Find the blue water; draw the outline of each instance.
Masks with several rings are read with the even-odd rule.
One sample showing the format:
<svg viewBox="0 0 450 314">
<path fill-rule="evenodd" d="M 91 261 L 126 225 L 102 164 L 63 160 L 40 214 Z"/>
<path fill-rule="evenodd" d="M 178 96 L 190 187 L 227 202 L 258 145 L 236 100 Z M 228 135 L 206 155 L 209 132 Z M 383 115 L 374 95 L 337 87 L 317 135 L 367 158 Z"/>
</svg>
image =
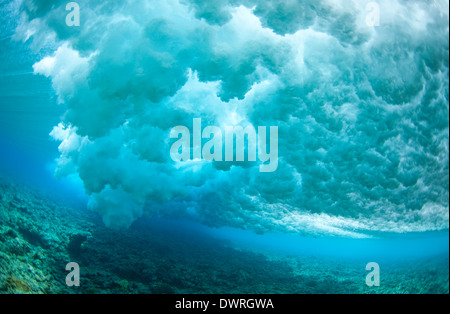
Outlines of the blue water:
<svg viewBox="0 0 450 314">
<path fill-rule="evenodd" d="M 54 6 L 30 0 L 36 10 L 13 1 L 1 1 L 0 9 L 0 175 L 10 181 L 29 187 L 78 210 L 95 212 L 97 224 L 118 232 L 140 232 L 147 229 L 171 234 L 182 243 L 189 235 L 222 243 L 234 249 L 276 256 L 378 262 L 436 260 L 447 266 L 447 273 L 439 273 L 438 279 L 448 279 L 449 232 L 448 223 L 449 190 L 448 179 L 448 11 L 448 3 L 437 1 L 435 7 L 424 1 L 398 1 L 399 12 L 415 12 L 417 20 L 410 20 L 403 14 L 382 13 L 379 28 L 368 27 L 358 15 L 365 13 L 363 4 L 340 10 L 337 4 L 283 1 L 273 6 L 255 0 L 249 1 L 255 8 L 243 1 L 215 10 L 205 1 L 170 1 L 160 7 L 153 2 L 145 8 L 126 0 L 121 8 L 113 4 L 96 12 L 96 4 L 80 6 L 87 21 L 78 28 L 66 28 L 64 1 L 56 1 Z M 279 165 L 276 172 L 262 175 L 253 164 L 222 163 L 174 166 L 169 156 L 169 131 L 177 125 L 192 126 L 192 119 L 201 117 L 209 125 L 242 124 L 279 126 Z M 133 19 L 112 23 L 118 11 Z M 381 1 L 382 12 L 390 12 L 388 2 Z M 27 29 L 35 33 L 23 42 Z M 39 17 L 42 24 L 31 24 L 32 19 Z M 29 19 L 19 19 L 24 11 Z"/>
<path fill-rule="evenodd" d="M 176 232 L 200 234 L 204 236 L 227 240 L 234 246 L 250 250 L 274 252 L 285 255 L 328 257 L 337 257 L 345 259 L 389 261 L 405 259 L 413 259 L 443 255 L 448 255 L 449 247 L 449 237 L 448 232 L 419 233 L 404 235 L 392 234 L 370 239 L 358 239 L 335 237 L 311 237 L 292 234 L 270 233 L 259 235 L 249 231 L 227 227 L 219 228 L 209 228 L 196 223 L 184 221 L 170 221 L 154 217 L 151 221 L 140 222 L 150 228 L 164 228 Z"/>
</svg>

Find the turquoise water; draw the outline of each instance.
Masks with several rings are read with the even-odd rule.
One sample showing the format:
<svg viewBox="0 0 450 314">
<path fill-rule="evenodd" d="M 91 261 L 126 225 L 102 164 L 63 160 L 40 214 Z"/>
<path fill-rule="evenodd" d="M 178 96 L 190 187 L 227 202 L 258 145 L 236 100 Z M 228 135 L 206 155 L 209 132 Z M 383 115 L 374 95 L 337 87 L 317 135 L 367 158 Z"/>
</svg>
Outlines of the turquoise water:
<svg viewBox="0 0 450 314">
<path fill-rule="evenodd" d="M 80 0 L 80 27 L 66 25 L 66 1 L 0 1 L 0 154 L 1 220 L 0 293 L 436 293 L 448 293 L 449 207 L 448 159 L 449 139 L 449 78 L 448 1 L 378 1 L 379 25 L 375 11 L 364 2 L 316 1 L 117 1 L 89 3 Z M 278 153 L 276 172 L 260 172 L 260 160 L 242 162 L 193 160 L 177 163 L 170 156 L 172 127 L 185 126 L 192 132 L 194 118 L 201 118 L 203 126 L 278 127 Z M 79 262 L 86 275 L 78 290 L 65 286 L 64 265 L 72 261 Z M 380 264 L 381 287 L 368 287 L 365 281 L 368 262 Z M 78 249 L 73 249 L 76 236 L 83 240 Z M 194 134 L 189 146 L 194 151 Z"/>
</svg>

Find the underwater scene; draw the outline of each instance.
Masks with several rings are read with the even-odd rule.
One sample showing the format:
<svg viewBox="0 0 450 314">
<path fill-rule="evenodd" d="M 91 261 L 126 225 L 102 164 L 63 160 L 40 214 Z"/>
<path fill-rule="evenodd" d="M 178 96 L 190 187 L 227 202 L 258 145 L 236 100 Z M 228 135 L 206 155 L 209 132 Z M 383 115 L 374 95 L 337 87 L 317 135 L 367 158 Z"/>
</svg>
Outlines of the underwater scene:
<svg viewBox="0 0 450 314">
<path fill-rule="evenodd" d="M 449 294 L 449 0 L 102 0 L 0 0 L 0 294 L 191 294 L 281 295 L 304 294 Z M 184 299 L 174 307 L 207 309 L 208 305 L 190 303 Z M 255 305 L 247 301 L 239 304 L 246 309 Z"/>
</svg>

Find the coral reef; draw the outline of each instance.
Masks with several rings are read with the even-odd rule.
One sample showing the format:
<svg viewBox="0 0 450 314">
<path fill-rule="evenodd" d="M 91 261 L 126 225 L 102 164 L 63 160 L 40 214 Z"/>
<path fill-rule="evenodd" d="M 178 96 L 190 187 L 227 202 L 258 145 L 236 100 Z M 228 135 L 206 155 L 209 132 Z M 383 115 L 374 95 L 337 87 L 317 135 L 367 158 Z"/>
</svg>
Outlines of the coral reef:
<svg viewBox="0 0 450 314">
<path fill-rule="evenodd" d="M 229 242 L 182 230 L 171 230 L 145 220 L 137 221 L 130 229 L 119 231 L 106 228 L 98 214 L 81 208 L 69 208 L 22 185 L 15 184 L 0 178 L 0 293 L 40 293 L 95 294 L 116 293 L 120 294 L 139 293 L 149 294 L 192 293 L 376 293 L 449 293 L 449 264 L 448 255 L 401 261 L 385 261 L 381 287 L 367 287 L 365 283 L 365 260 L 344 260 L 333 258 L 276 254 L 272 252 L 237 249 Z M 65 265 L 70 262 L 77 262 L 81 269 L 80 287 L 68 287 L 65 283 L 66 276 Z"/>
</svg>

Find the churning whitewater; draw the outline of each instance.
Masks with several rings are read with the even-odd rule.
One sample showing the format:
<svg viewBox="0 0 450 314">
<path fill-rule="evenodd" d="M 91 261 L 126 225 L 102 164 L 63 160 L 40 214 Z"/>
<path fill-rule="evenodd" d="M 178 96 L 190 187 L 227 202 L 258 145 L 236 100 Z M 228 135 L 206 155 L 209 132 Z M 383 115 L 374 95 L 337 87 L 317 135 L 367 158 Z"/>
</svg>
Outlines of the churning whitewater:
<svg viewBox="0 0 450 314">
<path fill-rule="evenodd" d="M 83 2 L 80 26 L 68 27 L 61 17 L 67 15 L 66 2 L 24 0 L 20 5 L 25 12 L 14 36 L 47 53 L 33 66 L 34 74 L 49 77 L 65 113 L 50 135 L 60 143 L 56 176 L 78 176 L 90 198 L 88 207 L 101 214 L 106 225 L 115 228 L 127 227 L 144 214 L 186 218 L 213 226 L 230 226 L 262 232 L 274 231 L 357 237 L 367 237 L 379 232 L 400 233 L 449 229 L 449 127 L 448 1 L 377 1 L 380 11 L 375 23 L 368 23 L 371 12 L 367 1 L 268 1 L 246 0 L 208 1 L 198 0 Z M 205 126 L 278 127 L 278 155 L 276 172 L 260 172 L 261 161 L 220 161 L 191 158 L 190 162 L 178 163 L 171 158 L 171 129 L 181 125 L 192 130 L 194 118 L 201 119 Z"/>
</svg>

